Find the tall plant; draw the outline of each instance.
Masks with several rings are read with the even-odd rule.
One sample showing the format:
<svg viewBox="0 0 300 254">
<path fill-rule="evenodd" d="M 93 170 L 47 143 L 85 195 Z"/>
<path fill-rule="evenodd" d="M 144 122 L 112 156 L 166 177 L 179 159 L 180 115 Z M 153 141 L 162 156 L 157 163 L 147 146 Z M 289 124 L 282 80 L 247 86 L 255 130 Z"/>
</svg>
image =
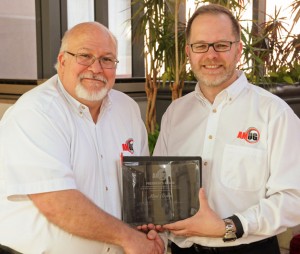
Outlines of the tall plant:
<svg viewBox="0 0 300 254">
<path fill-rule="evenodd" d="M 251 33 L 249 33 L 249 43 L 246 45 L 247 49 L 244 54 L 246 61 L 252 61 L 253 63 L 250 70 L 247 77 L 256 83 L 266 83 L 270 84 L 275 83 L 287 83 L 292 84 L 300 81 L 300 35 L 293 33 L 293 29 L 297 21 L 296 17 L 290 26 L 288 23 L 288 17 L 282 16 L 282 10 L 276 8 L 273 14 L 268 16 L 268 21 L 257 25 L 257 29 L 253 29 Z"/>
<path fill-rule="evenodd" d="M 186 1 L 180 0 L 134 0 L 132 4 L 138 6 L 137 11 L 132 15 L 133 27 L 133 38 L 135 42 L 143 37 L 145 46 L 143 51 L 145 62 L 145 90 L 147 97 L 146 119 L 145 122 L 148 133 L 154 134 L 157 128 L 156 119 L 156 104 L 157 92 L 161 85 L 169 84 L 172 92 L 172 100 L 181 96 L 184 82 L 187 76 L 186 65 L 187 62 L 184 49 L 185 45 L 185 24 L 178 19 L 179 15 L 180 3 Z"/>
<path fill-rule="evenodd" d="M 184 82 L 192 78 L 191 71 L 187 71 L 187 58 L 185 52 L 186 39 L 185 38 L 185 16 L 184 20 L 180 20 L 180 14 L 182 9 L 185 15 L 185 8 L 182 8 L 185 1 L 175 0 L 167 3 L 169 7 L 169 11 L 175 15 L 170 19 L 169 26 L 170 26 L 168 30 L 170 31 L 166 40 L 168 43 L 166 48 L 165 46 L 165 67 L 164 72 L 162 76 L 163 84 L 168 83 L 172 92 L 172 101 L 182 96 L 182 91 L 184 86 Z"/>
</svg>

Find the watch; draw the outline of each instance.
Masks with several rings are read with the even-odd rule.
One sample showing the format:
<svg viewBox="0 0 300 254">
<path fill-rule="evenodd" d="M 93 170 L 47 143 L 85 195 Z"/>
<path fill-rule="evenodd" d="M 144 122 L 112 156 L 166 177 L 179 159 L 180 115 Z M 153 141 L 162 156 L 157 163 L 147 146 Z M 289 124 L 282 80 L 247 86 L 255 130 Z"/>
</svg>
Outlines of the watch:
<svg viewBox="0 0 300 254">
<path fill-rule="evenodd" d="M 222 220 L 225 222 L 225 235 L 223 237 L 223 241 L 226 242 L 235 241 L 237 239 L 235 226 L 233 221 L 232 220 L 227 218 L 227 219 Z"/>
</svg>

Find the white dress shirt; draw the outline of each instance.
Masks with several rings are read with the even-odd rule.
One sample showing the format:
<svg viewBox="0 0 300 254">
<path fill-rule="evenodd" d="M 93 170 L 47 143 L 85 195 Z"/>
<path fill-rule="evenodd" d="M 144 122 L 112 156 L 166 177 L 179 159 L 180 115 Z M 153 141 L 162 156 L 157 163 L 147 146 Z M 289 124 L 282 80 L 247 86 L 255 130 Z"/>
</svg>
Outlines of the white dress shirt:
<svg viewBox="0 0 300 254">
<path fill-rule="evenodd" d="M 116 90 L 111 90 L 101 106 L 101 111 L 96 125 L 93 121 L 88 108 L 77 101 L 66 92 L 59 80 L 57 74 L 48 81 L 25 94 L 7 111 L 0 123 L 0 244 L 10 247 L 22 253 L 38 254 L 43 253 L 70 253 L 75 254 L 90 253 L 123 253 L 117 246 L 91 241 L 74 236 L 65 232 L 49 222 L 38 210 L 26 195 L 30 194 L 72 189 L 78 189 L 98 206 L 115 217 L 121 218 L 121 188 L 120 155 L 148 155 L 148 146 L 146 129 L 140 115 L 139 107 L 130 97 Z M 133 145 L 132 150 L 125 148 L 129 139 Z"/>
<path fill-rule="evenodd" d="M 234 242 L 224 243 L 221 238 L 192 237 L 186 238 L 170 236 L 173 241 L 182 247 L 187 247 L 194 243 L 212 247 L 237 245 L 257 241 L 283 232 L 286 228 L 300 224 L 300 121 L 293 111 L 283 100 L 261 88 L 248 83 L 244 73 L 239 73 L 240 77 L 231 85 L 216 96 L 213 104 L 206 100 L 197 85 L 194 91 L 174 101 L 169 107 L 163 117 L 160 134 L 153 155 L 185 156 L 202 156 L 203 184 L 210 206 L 222 219 L 236 214 L 242 222 L 244 233 L 243 237 Z"/>
</svg>

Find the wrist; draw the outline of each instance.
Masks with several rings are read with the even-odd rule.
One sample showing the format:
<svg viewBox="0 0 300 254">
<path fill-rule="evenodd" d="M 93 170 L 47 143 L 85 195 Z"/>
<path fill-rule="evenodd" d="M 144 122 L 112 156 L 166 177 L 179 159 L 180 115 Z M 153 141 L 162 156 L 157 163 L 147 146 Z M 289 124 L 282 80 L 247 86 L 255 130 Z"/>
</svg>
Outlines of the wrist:
<svg viewBox="0 0 300 254">
<path fill-rule="evenodd" d="M 239 216 L 234 215 L 227 218 L 230 219 L 233 221 L 233 222 L 235 226 L 236 232 L 236 234 L 237 238 L 241 238 L 243 236 L 244 232 L 242 224 L 239 218 L 237 217 Z"/>
<path fill-rule="evenodd" d="M 235 241 L 237 239 L 236 232 L 236 228 L 234 223 L 232 219 L 228 218 L 224 219 L 223 219 L 225 226 L 225 233 L 223 237 L 223 241 L 226 242 Z"/>
</svg>

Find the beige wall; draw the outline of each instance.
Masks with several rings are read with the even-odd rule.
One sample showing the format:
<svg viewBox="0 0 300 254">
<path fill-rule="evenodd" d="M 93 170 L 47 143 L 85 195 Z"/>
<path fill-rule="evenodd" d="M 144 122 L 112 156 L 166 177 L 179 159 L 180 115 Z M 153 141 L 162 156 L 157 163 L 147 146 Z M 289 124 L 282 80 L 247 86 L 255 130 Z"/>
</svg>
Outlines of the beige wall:
<svg viewBox="0 0 300 254">
<path fill-rule="evenodd" d="M 1 119 L 4 113 L 12 104 L 4 103 L 0 103 L 0 119 Z"/>
</svg>

